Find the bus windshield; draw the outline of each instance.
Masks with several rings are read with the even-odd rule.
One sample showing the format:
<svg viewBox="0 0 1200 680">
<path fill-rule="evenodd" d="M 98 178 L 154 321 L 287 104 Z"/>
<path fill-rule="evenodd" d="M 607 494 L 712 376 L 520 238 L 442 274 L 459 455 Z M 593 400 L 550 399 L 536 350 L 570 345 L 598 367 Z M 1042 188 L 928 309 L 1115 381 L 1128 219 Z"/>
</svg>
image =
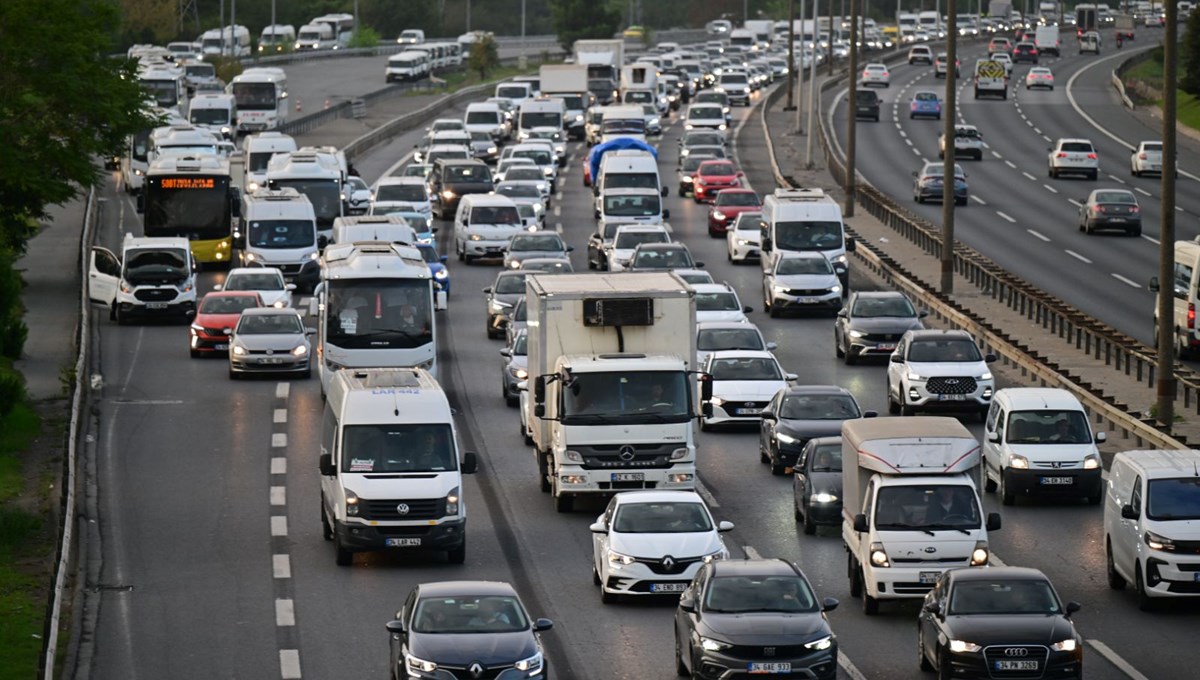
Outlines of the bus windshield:
<svg viewBox="0 0 1200 680">
<path fill-rule="evenodd" d="M 338 179 L 312 179 L 292 179 L 270 180 L 268 185 L 274 189 L 290 187 L 307 196 L 313 206 L 317 221 L 318 229 L 323 230 L 331 229 L 335 219 L 341 215 L 342 203 Z"/>
<path fill-rule="evenodd" d="M 226 176 L 189 176 L 152 176 L 147 178 L 145 189 L 144 229 L 146 236 L 182 236 L 192 240 L 218 239 L 229 236 L 231 221 L 229 196 L 230 177 Z"/>
<path fill-rule="evenodd" d="M 327 282 L 327 307 L 324 331 L 326 341 L 344 349 L 392 349 L 415 348 L 432 343 L 433 314 L 430 279 L 347 279 Z"/>
<path fill-rule="evenodd" d="M 232 92 L 240 110 L 276 110 L 276 84 L 270 83 L 237 82 L 232 85 Z"/>
</svg>

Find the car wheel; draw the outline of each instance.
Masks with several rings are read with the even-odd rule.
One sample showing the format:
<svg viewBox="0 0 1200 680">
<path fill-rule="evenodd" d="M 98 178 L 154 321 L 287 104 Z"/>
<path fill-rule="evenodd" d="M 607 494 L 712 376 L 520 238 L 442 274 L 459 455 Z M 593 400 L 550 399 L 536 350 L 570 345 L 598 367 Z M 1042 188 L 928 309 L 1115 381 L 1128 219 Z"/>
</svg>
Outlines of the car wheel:
<svg viewBox="0 0 1200 680">
<path fill-rule="evenodd" d="M 230 368 L 228 372 L 230 380 L 238 380 L 241 378 L 241 374 L 235 371 L 234 369 Z"/>
<path fill-rule="evenodd" d="M 835 354 L 836 358 L 844 358 L 846 354 L 838 337 L 836 333 L 834 334 L 835 346 Z"/>
<path fill-rule="evenodd" d="M 1089 180 L 1092 181 L 1096 181 L 1098 178 L 1098 171 L 1093 170 L 1089 175 Z"/>
<path fill-rule="evenodd" d="M 1140 237 L 1142 234 L 1142 230 L 1140 226 L 1136 227 L 1135 227 L 1131 235 L 1135 237 Z"/>
<path fill-rule="evenodd" d="M 1154 609 L 1155 602 L 1147 593 L 1140 563 L 1135 563 L 1134 567 L 1135 573 L 1135 587 L 1139 609 L 1144 612 L 1148 612 Z"/>
<path fill-rule="evenodd" d="M 898 403 L 892 399 L 892 389 L 891 389 L 890 380 L 887 386 L 887 392 L 886 396 L 888 405 L 889 414 L 896 415 L 900 413 L 900 407 Z"/>
<path fill-rule="evenodd" d="M 803 533 L 806 535 L 814 535 L 816 532 L 816 524 L 812 517 L 811 507 L 804 512 L 803 523 Z"/>
<path fill-rule="evenodd" d="M 765 447 L 762 446 L 761 437 L 760 440 L 759 446 L 760 458 L 760 462 L 764 464 L 770 464 L 771 460 L 770 456 Z"/>
<path fill-rule="evenodd" d="M 335 554 L 335 561 L 338 566 L 352 566 L 353 562 L 353 552 L 343 546 L 340 538 L 335 536 L 334 540 Z"/>
<path fill-rule="evenodd" d="M 548 455 L 544 456 L 535 452 L 535 456 L 538 460 L 538 469 L 540 480 L 540 490 L 546 494 L 551 491 L 551 484 L 549 480 L 549 466 Z M 524 430 L 524 424 L 521 429 Z"/>
<path fill-rule="evenodd" d="M 1011 506 L 1015 504 L 1015 495 L 1010 487 L 1008 480 L 1008 475 L 1005 469 L 1001 467 L 1000 474 L 1000 478 L 998 488 L 998 492 L 1001 497 L 1002 504 L 1006 506 Z"/>
<path fill-rule="evenodd" d="M 601 586 L 600 591 L 600 597 L 602 604 L 608 605 L 616 603 L 617 599 L 617 595 L 609 592 L 605 590 L 603 586 Z"/>
<path fill-rule="evenodd" d="M 953 676 L 952 666 L 948 655 L 942 652 L 939 656 L 939 661 L 937 667 L 937 674 L 938 680 L 952 680 Z"/>
<path fill-rule="evenodd" d="M 1121 590 L 1125 588 L 1127 583 L 1125 579 L 1116 570 L 1112 552 L 1111 541 L 1106 539 L 1106 574 L 1109 587 L 1114 590 Z"/>
<path fill-rule="evenodd" d="M 854 353 L 853 349 L 846 348 L 844 352 L 844 361 L 845 365 L 856 365 L 858 362 L 858 355 Z"/>
<path fill-rule="evenodd" d="M 332 541 L 334 537 L 334 533 L 325 512 L 325 504 L 324 497 L 322 494 L 321 501 L 321 513 L 322 535 L 324 540 L 328 541 Z"/>
<path fill-rule="evenodd" d="M 923 634 L 920 628 L 920 624 L 918 624 L 918 645 L 919 667 L 922 672 L 932 672 L 934 669 L 933 665 L 930 663 L 925 653 L 925 648 Z"/>
<path fill-rule="evenodd" d="M 988 493 L 995 493 L 997 489 L 997 483 L 987 474 L 986 461 L 983 475 L 984 481 L 984 490 Z"/>
<path fill-rule="evenodd" d="M 507 389 L 504 394 L 506 406 L 512 408 L 516 408 L 519 404 L 519 396 L 514 396 L 507 393 Z"/>
<path fill-rule="evenodd" d="M 795 493 L 793 491 L 793 509 L 794 519 L 798 522 L 804 521 L 804 514 L 801 509 L 800 505 L 795 497 Z"/>
<path fill-rule="evenodd" d="M 917 413 L 915 407 L 910 406 L 906 405 L 902 405 L 900 409 L 900 415 L 906 417 L 913 416 Z"/>
<path fill-rule="evenodd" d="M 568 513 L 573 511 L 573 496 L 564 493 L 554 498 L 555 508 L 556 512 L 561 513 Z"/>
<path fill-rule="evenodd" d="M 784 474 L 786 467 L 782 462 L 771 459 L 769 461 L 771 473 L 774 476 L 780 476 Z"/>
<path fill-rule="evenodd" d="M 593 585 L 597 585 L 597 586 L 601 585 L 602 581 L 598 572 L 594 564 L 593 563 L 592 573 L 592 577 Z"/>
<path fill-rule="evenodd" d="M 879 603 L 878 599 L 869 595 L 864 589 L 862 596 L 862 610 L 865 615 L 870 616 L 878 615 Z M 865 580 L 865 574 L 859 578 Z"/>
<path fill-rule="evenodd" d="M 193 349 L 189 349 L 190 358 L 203 358 L 203 353 L 197 350 Z"/>
</svg>

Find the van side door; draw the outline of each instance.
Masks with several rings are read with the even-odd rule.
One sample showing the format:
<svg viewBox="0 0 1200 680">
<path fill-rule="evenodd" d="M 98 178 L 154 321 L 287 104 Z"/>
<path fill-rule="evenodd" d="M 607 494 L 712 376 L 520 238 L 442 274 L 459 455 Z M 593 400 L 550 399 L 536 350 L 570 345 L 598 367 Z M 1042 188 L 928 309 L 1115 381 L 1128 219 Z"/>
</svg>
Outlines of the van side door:
<svg viewBox="0 0 1200 680">
<path fill-rule="evenodd" d="M 1006 415 L 997 401 L 993 400 L 985 424 L 985 433 L 983 445 L 984 455 L 984 472 L 985 480 L 990 478 L 993 471 L 995 471 L 997 479 L 1003 466 L 1003 420 Z"/>
<path fill-rule="evenodd" d="M 1177 253 L 1174 268 L 1173 292 L 1174 300 L 1174 326 L 1178 337 L 1176 343 L 1183 348 L 1187 348 L 1192 340 L 1198 337 L 1193 329 L 1189 329 L 1188 318 L 1189 307 L 1197 303 L 1196 294 L 1198 283 L 1195 279 L 1197 272 L 1193 264 L 1179 260 L 1182 254 Z"/>
<path fill-rule="evenodd" d="M 111 251 L 103 247 L 93 246 L 90 255 L 88 289 L 90 301 L 112 306 L 115 302 L 117 289 L 119 284 L 121 267 L 120 259 Z"/>
</svg>

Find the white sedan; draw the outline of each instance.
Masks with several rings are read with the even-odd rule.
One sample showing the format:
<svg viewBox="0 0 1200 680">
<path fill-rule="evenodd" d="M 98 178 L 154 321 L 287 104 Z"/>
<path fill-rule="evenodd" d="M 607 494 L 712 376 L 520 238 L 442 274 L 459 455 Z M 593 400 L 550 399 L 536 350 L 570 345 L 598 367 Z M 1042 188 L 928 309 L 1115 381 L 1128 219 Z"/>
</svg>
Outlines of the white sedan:
<svg viewBox="0 0 1200 680">
<path fill-rule="evenodd" d="M 761 212 L 743 212 L 738 215 L 734 224 L 726 231 L 728 260 L 733 263 L 744 262 L 751 258 L 761 258 L 761 232 L 759 223 L 762 216 Z"/>
<path fill-rule="evenodd" d="M 758 425 L 762 409 L 778 391 L 796 379 L 797 375 L 784 373 L 775 356 L 769 351 L 730 350 L 713 352 L 709 355 L 702 371 L 712 377 L 712 415 L 701 419 L 701 429 L 706 431 L 718 425 Z"/>
<path fill-rule="evenodd" d="M 283 274 L 279 269 L 271 267 L 246 267 L 231 269 L 226 276 L 224 284 L 215 285 L 213 290 L 238 291 L 252 291 L 258 293 L 267 307 L 284 308 L 291 307 L 293 302 L 293 292 L 296 288 L 295 284 L 286 283 Z"/>
<path fill-rule="evenodd" d="M 696 312 L 696 319 L 697 323 L 708 321 L 725 321 L 742 322 L 747 321 L 745 314 L 751 312 L 752 308 L 748 306 L 743 306 L 735 291 L 729 285 L 720 283 L 710 284 L 691 284 L 695 292 Z"/>
<path fill-rule="evenodd" d="M 702 498 L 695 491 L 631 491 L 614 495 L 605 512 L 590 527 L 593 537 L 593 582 L 600 587 L 602 603 L 613 603 L 621 595 L 677 594 L 685 590 L 702 565 L 714 560 L 729 558 L 729 553 L 720 534 L 733 529 L 734 525 L 728 521 L 716 522 Z"/>
<path fill-rule="evenodd" d="M 1163 158 L 1162 151 L 1162 142 L 1156 141 L 1142 141 L 1132 153 L 1130 163 L 1131 174 L 1136 177 L 1146 173 L 1161 174 Z"/>
<path fill-rule="evenodd" d="M 1025 79 L 1025 86 L 1027 90 L 1035 88 L 1043 88 L 1054 89 L 1054 75 L 1050 68 L 1043 67 L 1031 67 Z"/>
<path fill-rule="evenodd" d="M 880 86 L 886 88 L 890 87 L 890 75 L 887 65 L 880 63 L 870 63 L 865 66 L 862 75 L 860 84 L 864 87 L 869 86 Z"/>
</svg>

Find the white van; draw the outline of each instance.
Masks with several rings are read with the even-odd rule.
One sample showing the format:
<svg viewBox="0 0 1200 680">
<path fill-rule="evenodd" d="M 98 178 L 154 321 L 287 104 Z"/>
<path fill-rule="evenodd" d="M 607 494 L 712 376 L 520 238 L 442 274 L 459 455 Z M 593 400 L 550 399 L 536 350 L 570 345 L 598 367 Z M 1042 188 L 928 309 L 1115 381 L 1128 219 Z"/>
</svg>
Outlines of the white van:
<svg viewBox="0 0 1200 680">
<path fill-rule="evenodd" d="M 418 238 L 415 230 L 404 217 L 397 215 L 366 215 L 362 216 L 336 218 L 334 222 L 331 242 L 337 244 L 365 242 L 385 242 L 413 246 L 417 246 Z"/>
<path fill-rule="evenodd" d="M 455 249 L 460 261 L 471 263 L 474 259 L 482 257 L 503 258 L 503 250 L 510 237 L 525 230 L 514 200 L 506 196 L 493 194 L 467 194 L 460 199 L 454 219 L 454 233 Z"/>
<path fill-rule="evenodd" d="M 321 477 L 321 509 L 324 539 L 334 542 L 338 566 L 350 566 L 355 552 L 406 548 L 444 550 L 452 564 L 464 563 L 466 548 L 466 506 L 463 496 L 462 474 L 475 473 L 477 465 L 475 453 L 459 454 L 458 439 L 447 397 L 438 382 L 425 370 L 410 368 L 376 368 L 337 370 L 329 385 L 322 424 L 319 466 Z"/>
<path fill-rule="evenodd" d="M 90 301 L 110 306 L 110 318 L 122 326 L 136 317 L 152 318 L 176 317 L 186 322 L 194 317 L 196 308 L 196 273 L 198 269 L 187 239 L 178 237 L 136 237 L 126 232 L 120 258 L 104 247 L 93 246 L 91 250 L 88 287 Z"/>
<path fill-rule="evenodd" d="M 1108 584 L 1113 589 L 1123 589 L 1127 583 L 1133 583 L 1141 610 L 1151 609 L 1156 598 L 1200 596 L 1200 450 L 1150 450 L 1122 452 L 1115 456 L 1110 469 L 1104 511 L 1104 526 Z"/>
<path fill-rule="evenodd" d="M 1174 247 L 1174 261 L 1172 287 L 1174 300 L 1173 343 L 1178 357 L 1187 358 L 1194 356 L 1200 348 L 1200 328 L 1197 327 L 1196 316 L 1200 306 L 1200 237 L 1193 241 L 1176 241 Z M 1156 276 L 1150 280 L 1150 290 L 1157 292 L 1160 284 Z M 1158 327 L 1158 308 L 1155 304 L 1155 326 L 1156 332 Z"/>
<path fill-rule="evenodd" d="M 333 49 L 336 44 L 336 38 L 330 25 L 326 23 L 311 23 L 301 26 L 299 31 L 297 41 L 295 46 L 297 50 L 307 51 Z"/>
<path fill-rule="evenodd" d="M 998 491 L 1004 505 L 1012 505 L 1017 495 L 1066 496 L 1082 497 L 1092 504 L 1099 504 L 1103 490 L 1101 457 L 1097 445 L 1107 439 L 1104 432 L 1093 433 L 1086 413 L 1078 399 L 1067 390 L 1047 388 L 1007 388 L 996 391 L 985 422 L 984 463 L 985 490 Z"/>
<path fill-rule="evenodd" d="M 264 189 L 243 195 L 241 215 L 232 236 L 240 267 L 259 266 L 277 268 L 282 272 L 287 283 L 295 284 L 301 292 L 311 293 L 320 280 L 319 247 L 326 245 L 318 240 L 315 213 L 308 197 L 292 188 L 274 190 Z"/>
<path fill-rule="evenodd" d="M 196 127 L 207 129 L 228 139 L 235 140 L 239 132 L 237 108 L 236 101 L 233 94 L 200 93 L 191 100 L 188 112 L 189 122 Z"/>
<path fill-rule="evenodd" d="M 518 142 L 523 142 L 527 140 L 534 129 L 551 129 L 562 133 L 564 128 L 565 106 L 561 99 L 545 97 L 525 99 L 518 107 Z"/>
<path fill-rule="evenodd" d="M 484 132 L 490 135 L 494 141 L 499 142 L 507 136 L 508 126 L 506 116 L 497 104 L 488 102 L 477 102 L 468 104 L 464 117 L 464 124 L 467 132 Z"/>
<path fill-rule="evenodd" d="M 274 24 L 266 26 L 262 30 L 257 48 L 258 53 L 285 52 L 293 47 L 297 37 L 294 26 Z"/>
<path fill-rule="evenodd" d="M 532 87 L 530 83 L 509 81 L 500 83 L 496 86 L 494 95 L 495 97 L 508 99 L 513 102 L 514 107 L 518 107 L 526 99 L 532 97 Z"/>
<path fill-rule="evenodd" d="M 298 148 L 294 138 L 281 132 L 269 131 L 250 135 L 243 139 L 244 187 L 245 192 L 251 193 L 266 185 L 266 175 L 269 162 L 275 154 L 295 152 Z"/>
<path fill-rule="evenodd" d="M 763 203 L 760 227 L 762 239 L 762 266 L 764 272 L 773 271 L 776 259 L 788 252 L 819 251 L 829 259 L 845 290 L 848 283 L 848 266 L 847 253 L 855 250 L 855 240 L 845 234 L 841 208 L 837 202 L 820 189 L 776 189 L 772 194 L 768 194 Z"/>
<path fill-rule="evenodd" d="M 394 81 L 409 82 L 427 78 L 431 70 L 428 54 L 422 51 L 407 50 L 396 55 L 389 57 L 385 71 L 385 82 L 390 83 Z"/>
</svg>

